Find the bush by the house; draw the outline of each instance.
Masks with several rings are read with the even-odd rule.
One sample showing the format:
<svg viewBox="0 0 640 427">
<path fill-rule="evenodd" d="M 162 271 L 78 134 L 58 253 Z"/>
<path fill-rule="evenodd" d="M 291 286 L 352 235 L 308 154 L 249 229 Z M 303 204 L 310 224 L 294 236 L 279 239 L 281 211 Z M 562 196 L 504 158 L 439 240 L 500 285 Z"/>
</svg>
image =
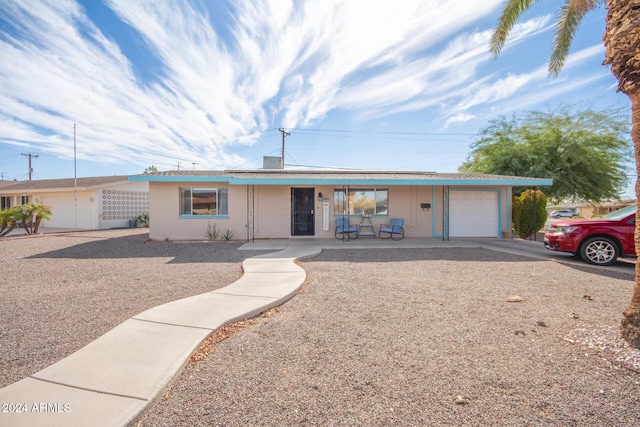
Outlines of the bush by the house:
<svg viewBox="0 0 640 427">
<path fill-rule="evenodd" d="M 513 223 L 514 229 L 520 238 L 526 238 L 537 232 L 543 228 L 547 217 L 546 208 L 547 201 L 546 197 L 542 191 L 529 189 L 525 191 L 519 196 L 514 197 L 513 202 Z"/>
</svg>

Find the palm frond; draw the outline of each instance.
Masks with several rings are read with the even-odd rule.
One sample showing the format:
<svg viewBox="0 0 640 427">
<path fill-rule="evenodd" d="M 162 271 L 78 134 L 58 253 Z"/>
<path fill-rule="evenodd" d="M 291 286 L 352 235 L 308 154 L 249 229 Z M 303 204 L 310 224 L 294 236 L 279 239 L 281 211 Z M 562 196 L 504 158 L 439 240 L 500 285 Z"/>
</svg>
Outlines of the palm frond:
<svg viewBox="0 0 640 427">
<path fill-rule="evenodd" d="M 532 4 L 537 2 L 539 0 L 508 0 L 499 19 L 490 41 L 490 50 L 492 58 L 497 58 L 503 47 L 508 35 L 516 22 L 524 12 L 530 8 Z"/>
<path fill-rule="evenodd" d="M 596 7 L 596 0 L 567 0 L 566 4 L 560 8 L 558 15 L 558 21 L 556 27 L 556 34 L 554 42 L 554 49 L 551 56 L 549 64 L 549 73 L 555 77 L 562 68 L 567 57 L 574 37 L 579 26 L 585 15 Z"/>
</svg>

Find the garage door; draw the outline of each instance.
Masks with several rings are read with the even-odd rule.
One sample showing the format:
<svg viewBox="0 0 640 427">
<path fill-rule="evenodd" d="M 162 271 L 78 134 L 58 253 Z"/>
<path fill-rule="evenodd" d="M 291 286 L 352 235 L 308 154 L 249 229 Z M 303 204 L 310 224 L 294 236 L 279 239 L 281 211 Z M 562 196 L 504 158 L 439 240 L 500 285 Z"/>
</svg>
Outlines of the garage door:
<svg viewBox="0 0 640 427">
<path fill-rule="evenodd" d="M 449 233 L 450 237 L 498 237 L 499 209 L 498 196 L 498 192 L 482 191 L 451 191 L 449 199 Z"/>
</svg>

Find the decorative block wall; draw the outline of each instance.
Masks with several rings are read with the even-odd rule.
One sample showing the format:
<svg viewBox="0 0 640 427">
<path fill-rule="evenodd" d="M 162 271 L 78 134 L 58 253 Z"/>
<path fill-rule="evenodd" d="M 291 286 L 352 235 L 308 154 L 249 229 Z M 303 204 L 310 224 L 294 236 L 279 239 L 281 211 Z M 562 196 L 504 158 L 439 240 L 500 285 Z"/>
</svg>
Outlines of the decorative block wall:
<svg viewBox="0 0 640 427">
<path fill-rule="evenodd" d="M 122 226 L 128 226 L 128 220 L 133 219 L 142 214 L 147 213 L 149 209 L 148 204 L 148 192 L 140 191 L 112 190 L 101 190 L 102 213 L 100 218 L 104 221 L 113 221 L 119 223 L 113 225 Z"/>
</svg>

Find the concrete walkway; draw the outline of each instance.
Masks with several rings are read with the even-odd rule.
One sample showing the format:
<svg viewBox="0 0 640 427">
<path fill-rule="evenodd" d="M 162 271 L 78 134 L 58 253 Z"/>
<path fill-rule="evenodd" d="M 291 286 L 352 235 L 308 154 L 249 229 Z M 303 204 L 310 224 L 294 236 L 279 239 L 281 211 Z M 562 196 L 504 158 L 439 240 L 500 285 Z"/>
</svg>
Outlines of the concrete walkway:
<svg viewBox="0 0 640 427">
<path fill-rule="evenodd" d="M 304 270 L 295 264 L 293 260 L 313 256 L 321 253 L 321 248 L 309 240 L 291 240 L 280 252 L 246 259 L 243 263 L 244 274 L 238 281 L 224 288 L 158 306 L 141 313 L 126 321 L 91 343 L 50 367 L 0 390 L 0 426 L 122 426 L 131 423 L 150 404 L 159 397 L 188 361 L 191 355 L 208 336 L 223 325 L 255 316 L 292 298 L 306 278 Z"/>
</svg>

